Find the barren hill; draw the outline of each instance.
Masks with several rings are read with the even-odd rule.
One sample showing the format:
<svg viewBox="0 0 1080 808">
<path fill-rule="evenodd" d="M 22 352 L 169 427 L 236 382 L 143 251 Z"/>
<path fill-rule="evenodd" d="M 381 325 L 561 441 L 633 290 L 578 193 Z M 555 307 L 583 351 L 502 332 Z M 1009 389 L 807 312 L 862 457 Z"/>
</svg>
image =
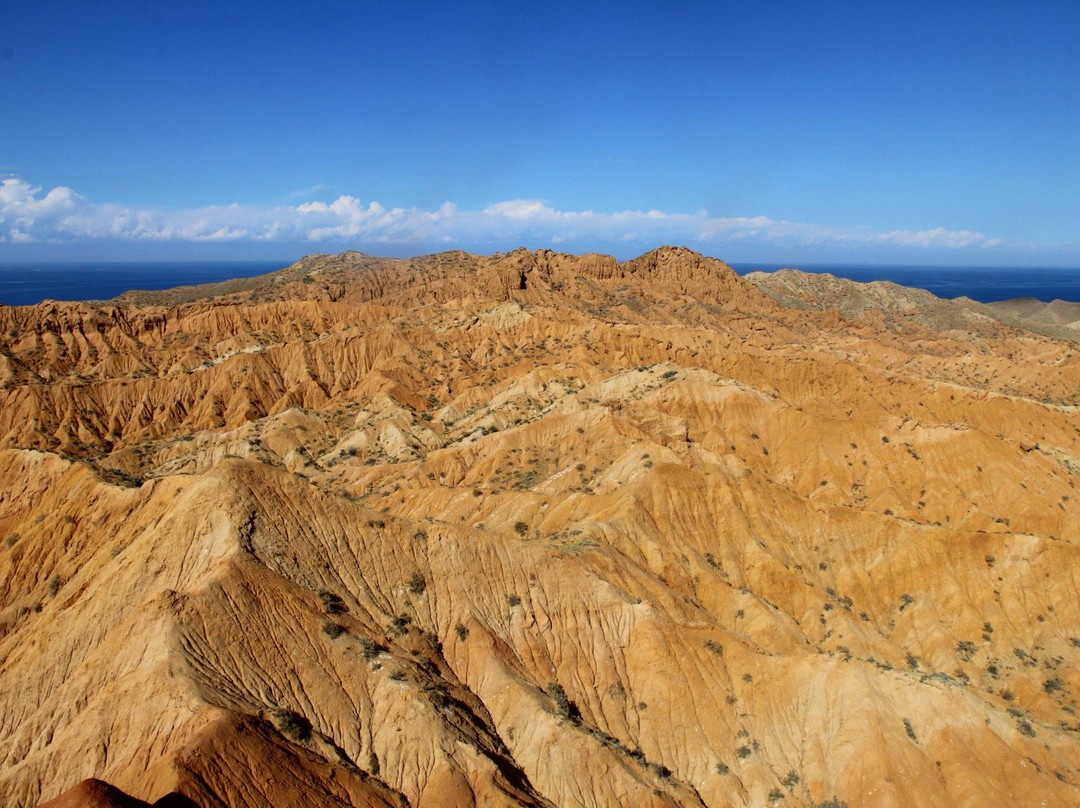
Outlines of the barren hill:
<svg viewBox="0 0 1080 808">
<path fill-rule="evenodd" d="M 631 261 L 520 250 L 487 258 L 456 252 L 400 261 L 362 255 L 316 256 L 247 285 L 123 296 L 111 302 L 0 308 L 0 732 L 0 802 L 6 805 L 411 806 L 1027 806 L 1080 804 L 1080 601 L 1075 570 L 1080 569 L 1080 360 L 1071 344 L 997 319 L 976 306 L 885 286 L 737 276 L 724 262 L 668 246 Z"/>
</svg>

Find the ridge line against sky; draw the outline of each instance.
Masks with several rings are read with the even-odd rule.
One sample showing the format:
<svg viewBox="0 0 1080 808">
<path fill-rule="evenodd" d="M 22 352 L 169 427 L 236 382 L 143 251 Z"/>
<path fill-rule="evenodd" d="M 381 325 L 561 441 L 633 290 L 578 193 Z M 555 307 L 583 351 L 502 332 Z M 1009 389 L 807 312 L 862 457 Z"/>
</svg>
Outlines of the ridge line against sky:
<svg viewBox="0 0 1080 808">
<path fill-rule="evenodd" d="M 846 0 L 622 0 L 553 0 L 524 6 L 491 0 L 462 3 L 387 3 L 370 0 L 189 0 L 183 3 L 54 1 L 0 5 L 0 261 L 257 259 L 324 249 L 376 247 L 401 256 L 455 247 L 483 253 L 524 246 L 629 254 L 673 241 L 735 261 L 1080 266 L 1080 3 L 1051 0 L 915 0 L 894 4 Z"/>
<path fill-rule="evenodd" d="M 953 261 L 992 265 L 1003 257 L 1015 262 L 1018 255 L 1038 256 L 1057 251 L 1068 254 L 1075 244 L 1012 244 L 979 232 L 939 226 L 917 231 L 906 229 L 876 230 L 863 226 L 849 227 L 777 220 L 763 215 L 720 217 L 703 210 L 692 213 L 632 210 L 607 212 L 560 210 L 540 200 L 506 200 L 475 209 L 463 209 L 448 201 L 433 209 L 387 207 L 376 201 L 364 202 L 350 195 L 341 195 L 329 202 L 307 198 L 325 189 L 321 184 L 287 195 L 301 201 L 277 205 L 233 204 L 184 209 L 155 208 L 91 202 L 64 185 L 46 191 L 18 177 L 0 180 L 0 243 L 17 247 L 96 242 L 119 244 L 128 242 L 192 244 L 247 243 L 312 251 L 360 246 L 436 250 L 458 248 L 473 251 L 496 250 L 523 244 L 531 246 L 593 245 L 610 248 L 620 258 L 635 256 L 642 248 L 664 243 L 684 244 L 716 253 L 772 252 L 807 253 L 820 248 L 850 252 L 890 249 L 914 259 L 952 254 Z"/>
</svg>

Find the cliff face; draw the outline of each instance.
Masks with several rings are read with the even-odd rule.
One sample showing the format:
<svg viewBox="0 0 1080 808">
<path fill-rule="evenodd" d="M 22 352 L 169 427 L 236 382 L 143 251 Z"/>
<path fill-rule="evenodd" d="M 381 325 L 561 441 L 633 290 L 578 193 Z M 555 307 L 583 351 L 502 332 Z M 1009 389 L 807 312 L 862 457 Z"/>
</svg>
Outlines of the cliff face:
<svg viewBox="0 0 1080 808">
<path fill-rule="evenodd" d="M 353 253 L 313 257 L 249 287 L 135 295 L 105 304 L 51 304 L 0 311 L 0 799 L 4 805 L 253 805 L 812 806 L 833 799 L 855 806 L 1068 805 L 1080 802 L 1080 606 L 1076 576 L 1080 535 L 1080 361 L 1072 345 L 909 291 L 784 288 L 738 278 L 723 262 L 664 247 L 633 261 L 522 251 L 482 258 L 457 252 L 393 262 Z"/>
</svg>

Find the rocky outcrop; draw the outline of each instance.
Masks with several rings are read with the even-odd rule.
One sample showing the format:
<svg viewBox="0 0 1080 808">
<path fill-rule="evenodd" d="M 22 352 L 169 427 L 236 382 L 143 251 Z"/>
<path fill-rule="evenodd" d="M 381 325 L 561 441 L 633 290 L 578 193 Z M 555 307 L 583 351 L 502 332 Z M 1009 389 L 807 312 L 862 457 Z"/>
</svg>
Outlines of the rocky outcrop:
<svg viewBox="0 0 1080 808">
<path fill-rule="evenodd" d="M 358 254 L 304 259 L 304 279 L 168 306 L 61 304 L 4 310 L 0 399 L 0 802 L 6 805 L 357 805 L 694 806 L 1070 805 L 1080 796 L 1080 596 L 1074 574 L 1080 538 L 1080 363 L 1071 344 L 976 317 L 951 320 L 914 292 L 794 286 L 768 294 L 715 260 L 666 247 L 632 262 L 524 251 L 482 258 L 457 252 L 391 263 Z"/>
</svg>

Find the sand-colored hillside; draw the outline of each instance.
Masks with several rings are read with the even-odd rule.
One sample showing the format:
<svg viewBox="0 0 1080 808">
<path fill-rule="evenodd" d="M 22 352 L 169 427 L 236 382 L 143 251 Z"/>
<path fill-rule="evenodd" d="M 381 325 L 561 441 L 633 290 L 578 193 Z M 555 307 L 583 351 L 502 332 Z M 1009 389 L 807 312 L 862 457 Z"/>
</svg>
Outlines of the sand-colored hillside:
<svg viewBox="0 0 1080 808">
<path fill-rule="evenodd" d="M 1059 806 L 1080 804 L 1080 411 L 1080 361 L 1073 344 L 1002 322 L 968 304 L 877 285 L 870 289 L 790 276 L 742 279 L 720 261 L 664 247 L 633 261 L 522 250 L 484 258 L 456 252 L 396 262 L 362 255 L 316 256 L 250 286 L 0 310 L 0 804 L 15 806 L 402 806 Z"/>
</svg>

